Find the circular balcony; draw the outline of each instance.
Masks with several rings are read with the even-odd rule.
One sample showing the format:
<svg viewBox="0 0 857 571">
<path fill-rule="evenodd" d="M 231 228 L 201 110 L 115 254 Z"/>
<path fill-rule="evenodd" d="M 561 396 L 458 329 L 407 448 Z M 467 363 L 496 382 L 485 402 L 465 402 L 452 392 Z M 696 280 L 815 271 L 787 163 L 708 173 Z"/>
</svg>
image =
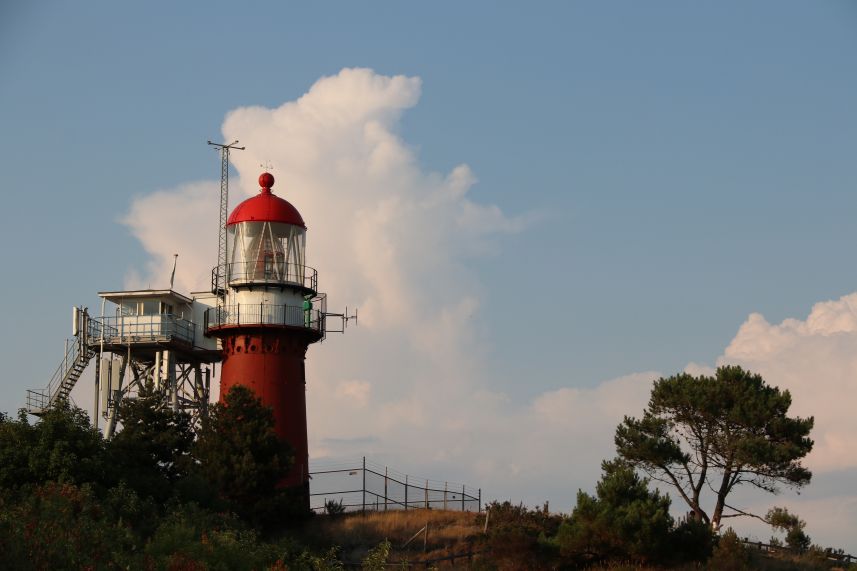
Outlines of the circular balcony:
<svg viewBox="0 0 857 571">
<path fill-rule="evenodd" d="M 204 315 L 204 330 L 207 335 L 214 332 L 232 328 L 255 327 L 262 327 L 291 328 L 303 330 L 315 337 L 323 338 L 325 334 L 325 314 L 323 303 L 319 304 L 321 308 L 306 309 L 298 306 L 254 303 L 246 304 L 227 305 L 208 309 Z"/>
<path fill-rule="evenodd" d="M 269 258 L 263 261 L 247 262 L 237 262 L 218 266 L 212 269 L 212 293 L 223 294 L 224 284 L 234 288 L 249 287 L 275 287 L 280 288 L 289 287 L 301 289 L 304 295 L 316 295 L 318 290 L 318 279 L 316 270 L 306 265 L 291 263 L 279 263 Z"/>
</svg>

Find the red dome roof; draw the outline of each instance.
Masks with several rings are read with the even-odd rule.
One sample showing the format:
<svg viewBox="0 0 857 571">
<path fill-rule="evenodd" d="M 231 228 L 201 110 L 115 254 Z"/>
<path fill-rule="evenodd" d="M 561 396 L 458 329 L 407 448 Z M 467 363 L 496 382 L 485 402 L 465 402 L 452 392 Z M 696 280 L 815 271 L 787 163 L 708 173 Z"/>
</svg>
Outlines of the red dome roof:
<svg viewBox="0 0 857 571">
<path fill-rule="evenodd" d="M 264 173 L 259 177 L 259 182 L 262 187 L 260 194 L 243 201 L 234 209 L 228 219 L 227 225 L 250 221 L 264 221 L 285 223 L 299 226 L 306 229 L 306 225 L 297 209 L 289 202 L 273 194 L 270 189 L 274 182 L 274 177 L 269 173 Z"/>
</svg>

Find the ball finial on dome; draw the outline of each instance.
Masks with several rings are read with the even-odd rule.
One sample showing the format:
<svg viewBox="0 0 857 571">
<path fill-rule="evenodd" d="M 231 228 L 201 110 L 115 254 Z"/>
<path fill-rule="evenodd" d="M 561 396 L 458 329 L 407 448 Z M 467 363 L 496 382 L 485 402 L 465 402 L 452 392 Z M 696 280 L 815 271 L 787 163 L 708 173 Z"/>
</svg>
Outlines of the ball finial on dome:
<svg viewBox="0 0 857 571">
<path fill-rule="evenodd" d="M 274 179 L 273 175 L 267 172 L 265 172 L 260 175 L 259 179 L 259 183 L 262 188 L 266 189 L 270 189 L 274 183 Z"/>
</svg>

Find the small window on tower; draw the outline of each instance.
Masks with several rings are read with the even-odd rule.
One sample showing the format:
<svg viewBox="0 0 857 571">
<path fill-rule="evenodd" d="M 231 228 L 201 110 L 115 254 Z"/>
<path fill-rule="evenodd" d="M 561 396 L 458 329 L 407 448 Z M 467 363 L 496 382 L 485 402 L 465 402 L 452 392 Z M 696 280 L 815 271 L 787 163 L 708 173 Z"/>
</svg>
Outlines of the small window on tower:
<svg viewBox="0 0 857 571">
<path fill-rule="evenodd" d="M 172 314 L 174 313 L 172 305 L 167 303 L 162 302 L 161 305 L 161 313 L 164 314 Z"/>
</svg>

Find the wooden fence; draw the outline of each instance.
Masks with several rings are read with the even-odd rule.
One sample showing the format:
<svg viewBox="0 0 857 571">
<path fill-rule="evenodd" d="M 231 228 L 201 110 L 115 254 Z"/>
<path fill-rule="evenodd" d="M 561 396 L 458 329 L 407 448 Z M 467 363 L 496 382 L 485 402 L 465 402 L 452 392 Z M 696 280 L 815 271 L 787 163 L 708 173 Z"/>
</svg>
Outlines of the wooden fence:
<svg viewBox="0 0 857 571">
<path fill-rule="evenodd" d="M 799 555 L 801 551 L 782 545 L 767 544 L 762 542 L 752 541 L 746 538 L 741 540 L 745 546 L 768 554 L 785 553 L 793 555 Z M 857 563 L 857 556 L 851 555 L 838 550 L 827 548 L 824 553 L 828 560 L 841 562 L 846 564 Z"/>
</svg>

